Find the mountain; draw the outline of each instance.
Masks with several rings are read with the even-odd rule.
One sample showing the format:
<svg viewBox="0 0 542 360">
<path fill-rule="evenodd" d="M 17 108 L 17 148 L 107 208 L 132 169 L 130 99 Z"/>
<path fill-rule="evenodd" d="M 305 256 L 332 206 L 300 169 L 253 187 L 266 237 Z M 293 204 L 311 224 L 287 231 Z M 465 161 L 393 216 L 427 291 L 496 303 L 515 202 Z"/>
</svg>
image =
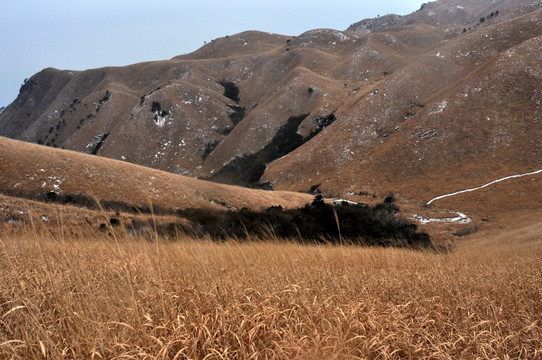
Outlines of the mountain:
<svg viewBox="0 0 542 360">
<path fill-rule="evenodd" d="M 64 71 L 48 68 L 26 80 L 17 99 L 0 114 L 0 135 L 16 139 L 124 161 L 177 174 L 230 184 L 294 191 L 321 191 L 327 197 L 345 197 L 357 201 L 369 201 L 373 194 L 381 198 L 393 193 L 411 214 L 445 217 L 449 211 L 466 211 L 476 226 L 492 219 L 505 219 L 506 210 L 538 209 L 542 196 L 536 187 L 541 175 L 514 178 L 427 204 L 436 197 L 481 186 L 510 176 L 529 174 L 542 168 L 542 62 L 542 1 L 437 0 L 406 16 L 385 16 L 356 23 L 345 31 L 318 28 L 293 37 L 251 31 L 216 39 L 194 52 L 163 61 L 80 71 Z"/>
<path fill-rule="evenodd" d="M 434 26 L 440 26 L 454 24 L 462 25 L 466 27 L 474 27 L 487 20 L 493 23 L 507 20 L 522 13 L 538 8 L 538 2 L 532 2 L 521 0 L 496 0 L 492 1 L 482 0 L 472 0 L 468 1 L 460 0 L 442 0 L 432 2 L 424 3 L 418 11 L 405 16 L 390 14 L 380 17 L 369 19 L 365 19 L 357 23 L 351 25 L 347 30 L 368 33 L 386 30 L 391 27 L 401 25 L 424 24 Z M 509 10 L 514 7 L 513 11 Z"/>
</svg>

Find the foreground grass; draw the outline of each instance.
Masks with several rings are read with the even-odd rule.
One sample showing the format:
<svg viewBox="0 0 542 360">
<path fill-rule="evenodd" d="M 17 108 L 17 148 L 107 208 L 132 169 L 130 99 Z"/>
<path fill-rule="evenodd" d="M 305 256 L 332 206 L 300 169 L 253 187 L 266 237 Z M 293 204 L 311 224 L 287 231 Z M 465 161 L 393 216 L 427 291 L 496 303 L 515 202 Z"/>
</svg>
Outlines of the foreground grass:
<svg viewBox="0 0 542 360">
<path fill-rule="evenodd" d="M 465 245 L 448 254 L 391 249 L 300 245 L 280 242 L 223 243 L 195 242 L 185 239 L 172 243 L 141 241 L 125 235 L 118 239 L 35 234 L 0 236 L 0 358 L 27 359 L 101 359 L 259 359 L 270 358 L 293 359 L 397 359 L 542 358 L 542 241 L 515 245 Z"/>
</svg>

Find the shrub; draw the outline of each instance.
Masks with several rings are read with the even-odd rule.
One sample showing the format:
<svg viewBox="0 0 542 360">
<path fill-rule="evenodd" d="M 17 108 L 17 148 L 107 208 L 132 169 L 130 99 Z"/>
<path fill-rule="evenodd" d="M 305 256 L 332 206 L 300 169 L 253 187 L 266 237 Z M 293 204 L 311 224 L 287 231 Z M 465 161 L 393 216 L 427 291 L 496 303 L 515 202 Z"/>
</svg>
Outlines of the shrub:
<svg viewBox="0 0 542 360">
<path fill-rule="evenodd" d="M 233 82 L 224 80 L 223 79 L 220 83 L 224 88 L 224 96 L 238 103 L 240 100 L 239 96 L 238 96 L 240 91 L 238 86 Z"/>
<path fill-rule="evenodd" d="M 232 237 L 241 239 L 250 236 L 256 236 L 267 237 L 271 235 L 281 238 L 295 239 L 302 242 L 326 242 L 337 243 L 344 238 L 352 244 L 380 246 L 397 246 L 417 248 L 425 248 L 432 247 L 429 236 L 424 233 L 417 232 L 417 225 L 397 216 L 399 209 L 394 202 L 388 201 L 372 207 L 362 204 L 355 205 L 345 202 L 339 205 L 331 205 L 326 203 L 321 195 L 317 195 L 311 204 L 307 204 L 301 208 L 286 210 L 279 206 L 270 207 L 263 211 L 257 212 L 244 208 L 238 211 L 223 211 L 199 209 L 178 210 L 177 214 L 191 221 L 193 225 L 191 231 L 199 235 L 209 235 L 214 238 L 221 239 Z"/>
</svg>

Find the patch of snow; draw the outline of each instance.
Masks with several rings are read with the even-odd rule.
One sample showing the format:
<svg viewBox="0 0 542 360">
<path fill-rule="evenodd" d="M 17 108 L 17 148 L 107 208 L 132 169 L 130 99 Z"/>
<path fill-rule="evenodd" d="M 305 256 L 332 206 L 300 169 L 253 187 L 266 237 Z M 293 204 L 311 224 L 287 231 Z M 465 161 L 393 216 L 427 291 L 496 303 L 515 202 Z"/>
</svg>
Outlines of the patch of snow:
<svg viewBox="0 0 542 360">
<path fill-rule="evenodd" d="M 449 102 L 445 99 L 438 104 L 438 108 L 435 112 L 435 113 L 439 113 L 443 112 L 446 108 Z"/>
<path fill-rule="evenodd" d="M 440 218 L 431 218 L 427 219 L 422 216 L 418 214 L 413 214 L 412 218 L 422 224 L 433 223 L 431 222 L 440 223 L 452 223 L 467 224 L 473 221 L 465 214 L 458 212 L 453 212 L 458 215 L 454 217 Z"/>
<path fill-rule="evenodd" d="M 438 135 L 437 131 L 433 130 L 430 130 L 420 135 L 421 140 L 422 139 L 426 139 L 434 137 Z"/>
<path fill-rule="evenodd" d="M 346 203 L 350 205 L 362 205 L 356 202 L 344 199 L 333 199 L 333 204 L 336 205 L 343 205 L 341 204 Z"/>
<path fill-rule="evenodd" d="M 157 111 L 154 118 L 155 124 L 159 127 L 163 127 L 165 125 L 167 118 L 167 116 L 165 116 L 163 117 L 158 114 L 158 111 Z"/>
<path fill-rule="evenodd" d="M 459 191 L 452 193 L 439 196 L 436 197 L 427 202 L 427 205 L 429 205 L 433 202 L 444 198 L 453 196 L 482 189 L 494 184 L 511 179 L 515 178 L 519 178 L 527 176 L 529 176 L 537 174 L 542 173 L 542 169 L 537 171 L 521 174 L 508 176 L 500 179 L 495 180 L 481 186 L 464 190 Z"/>
</svg>

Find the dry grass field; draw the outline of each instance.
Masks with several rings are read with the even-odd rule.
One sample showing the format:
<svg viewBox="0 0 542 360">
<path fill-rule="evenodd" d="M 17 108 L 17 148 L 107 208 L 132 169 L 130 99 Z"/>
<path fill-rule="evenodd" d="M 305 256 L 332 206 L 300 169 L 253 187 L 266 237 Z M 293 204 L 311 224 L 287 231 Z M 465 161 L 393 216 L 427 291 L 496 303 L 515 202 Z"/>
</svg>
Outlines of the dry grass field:
<svg viewBox="0 0 542 360">
<path fill-rule="evenodd" d="M 301 245 L 277 240 L 218 243 L 181 237 L 175 241 L 136 239 L 113 228 L 111 234 L 71 234 L 60 227 L 58 233 L 30 225 L 22 230 L 0 229 L 0 355 L 4 359 L 359 359 L 542 359 L 542 240 L 525 229 L 522 239 L 466 240 L 448 254 L 399 249 Z"/>
</svg>

